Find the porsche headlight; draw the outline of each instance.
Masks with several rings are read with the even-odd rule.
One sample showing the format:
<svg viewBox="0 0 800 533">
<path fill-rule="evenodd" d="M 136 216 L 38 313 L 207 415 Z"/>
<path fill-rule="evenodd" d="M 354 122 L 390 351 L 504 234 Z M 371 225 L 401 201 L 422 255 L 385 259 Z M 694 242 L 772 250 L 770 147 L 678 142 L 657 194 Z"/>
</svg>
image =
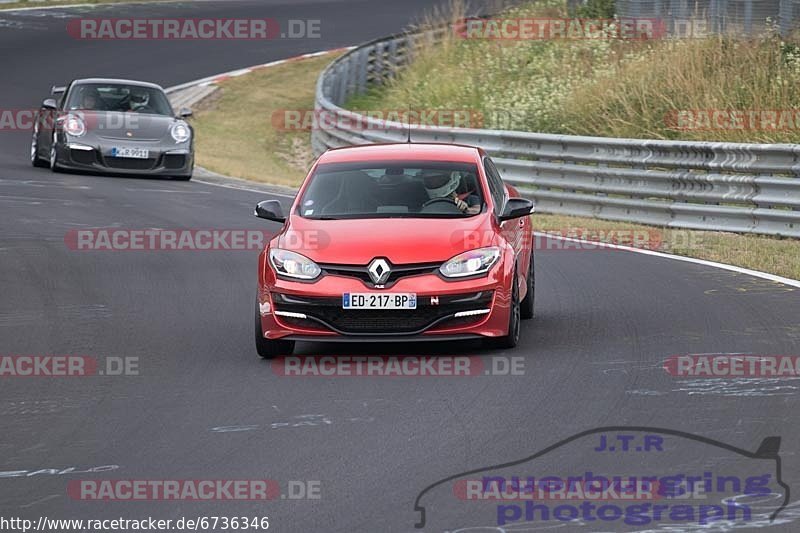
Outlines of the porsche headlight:
<svg viewBox="0 0 800 533">
<path fill-rule="evenodd" d="M 286 250 L 278 249 L 270 249 L 269 256 L 270 262 L 275 271 L 279 274 L 289 277 L 305 280 L 311 280 L 316 278 L 320 275 L 321 271 L 320 267 L 312 260 L 298 253 Z"/>
<path fill-rule="evenodd" d="M 455 278 L 483 274 L 487 272 L 496 263 L 500 256 L 500 249 L 497 247 L 486 247 L 465 252 L 458 255 L 445 262 L 439 269 L 441 274 L 448 278 Z"/>
<path fill-rule="evenodd" d="M 171 128 L 170 132 L 173 139 L 178 143 L 185 142 L 190 139 L 191 135 L 191 131 L 187 123 L 181 121 L 174 124 Z"/>
<path fill-rule="evenodd" d="M 71 136 L 76 137 L 81 137 L 86 133 L 86 129 L 84 121 L 77 115 L 69 114 L 63 120 L 63 128 L 65 132 Z"/>
</svg>

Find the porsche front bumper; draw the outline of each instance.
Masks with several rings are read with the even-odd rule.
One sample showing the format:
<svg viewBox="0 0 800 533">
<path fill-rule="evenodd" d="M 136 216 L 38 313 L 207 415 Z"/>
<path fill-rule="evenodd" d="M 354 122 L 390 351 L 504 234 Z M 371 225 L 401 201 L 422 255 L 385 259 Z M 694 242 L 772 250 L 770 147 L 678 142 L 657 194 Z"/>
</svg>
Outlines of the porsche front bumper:
<svg viewBox="0 0 800 533">
<path fill-rule="evenodd" d="M 113 141 L 93 142 L 82 142 L 78 140 L 66 140 L 59 142 L 56 146 L 59 167 L 71 170 L 89 171 L 119 174 L 139 174 L 174 176 L 191 176 L 194 164 L 194 156 L 192 148 L 184 146 L 168 147 L 157 145 L 141 145 L 149 151 L 147 159 L 113 157 L 109 154 L 114 146 Z"/>
</svg>

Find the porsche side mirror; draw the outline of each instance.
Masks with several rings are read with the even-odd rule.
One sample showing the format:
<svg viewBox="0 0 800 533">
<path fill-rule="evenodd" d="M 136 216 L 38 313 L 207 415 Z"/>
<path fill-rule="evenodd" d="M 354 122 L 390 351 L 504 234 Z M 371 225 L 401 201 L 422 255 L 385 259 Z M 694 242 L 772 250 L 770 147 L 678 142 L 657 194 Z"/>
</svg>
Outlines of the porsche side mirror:
<svg viewBox="0 0 800 533">
<path fill-rule="evenodd" d="M 179 117 L 182 118 L 188 118 L 192 116 L 193 114 L 192 110 L 188 108 L 181 108 L 179 112 Z"/>
<path fill-rule="evenodd" d="M 286 219 L 281 206 L 277 200 L 266 200 L 258 203 L 255 209 L 255 216 L 264 219 L 284 223 Z"/>
<path fill-rule="evenodd" d="M 534 205 L 530 200 L 523 198 L 518 198 L 509 198 L 502 213 L 499 218 L 501 222 L 504 221 L 524 217 L 532 213 L 534 209 Z"/>
<path fill-rule="evenodd" d="M 57 105 L 56 100 L 51 98 L 47 98 L 49 99 L 45 99 L 42 103 L 42 107 L 46 109 L 56 109 Z"/>
</svg>

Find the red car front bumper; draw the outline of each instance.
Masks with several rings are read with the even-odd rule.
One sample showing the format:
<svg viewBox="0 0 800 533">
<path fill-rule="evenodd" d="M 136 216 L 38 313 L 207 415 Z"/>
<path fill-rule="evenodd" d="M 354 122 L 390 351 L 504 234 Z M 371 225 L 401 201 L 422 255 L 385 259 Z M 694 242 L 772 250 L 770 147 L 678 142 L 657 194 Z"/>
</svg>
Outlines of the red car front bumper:
<svg viewBox="0 0 800 533">
<path fill-rule="evenodd" d="M 433 273 L 400 279 L 388 289 L 371 289 L 355 278 L 327 274 L 313 283 L 296 282 L 276 278 L 269 267 L 263 273 L 258 296 L 262 331 L 267 339 L 338 341 L 375 341 L 448 340 L 466 338 L 506 336 L 508 330 L 511 294 L 510 279 L 500 261 L 486 276 L 450 282 Z M 378 294 L 395 293 L 415 293 L 417 297 L 417 310 L 354 310 L 341 308 L 343 293 L 374 293 Z"/>
</svg>

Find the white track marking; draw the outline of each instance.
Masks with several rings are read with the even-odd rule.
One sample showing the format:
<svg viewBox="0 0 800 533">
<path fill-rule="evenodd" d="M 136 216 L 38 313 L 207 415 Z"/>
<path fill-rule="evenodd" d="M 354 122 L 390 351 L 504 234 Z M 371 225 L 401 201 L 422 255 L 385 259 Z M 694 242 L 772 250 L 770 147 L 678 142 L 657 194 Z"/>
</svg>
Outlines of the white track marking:
<svg viewBox="0 0 800 533">
<path fill-rule="evenodd" d="M 790 286 L 800 288 L 800 280 L 795 280 L 763 272 L 711 261 L 650 250 L 614 244 L 586 240 L 539 232 L 534 232 L 536 235 L 579 243 L 583 243 L 595 245 L 601 247 L 626 251 L 668 259 L 692 263 L 730 271 L 764 279 Z"/>
</svg>

